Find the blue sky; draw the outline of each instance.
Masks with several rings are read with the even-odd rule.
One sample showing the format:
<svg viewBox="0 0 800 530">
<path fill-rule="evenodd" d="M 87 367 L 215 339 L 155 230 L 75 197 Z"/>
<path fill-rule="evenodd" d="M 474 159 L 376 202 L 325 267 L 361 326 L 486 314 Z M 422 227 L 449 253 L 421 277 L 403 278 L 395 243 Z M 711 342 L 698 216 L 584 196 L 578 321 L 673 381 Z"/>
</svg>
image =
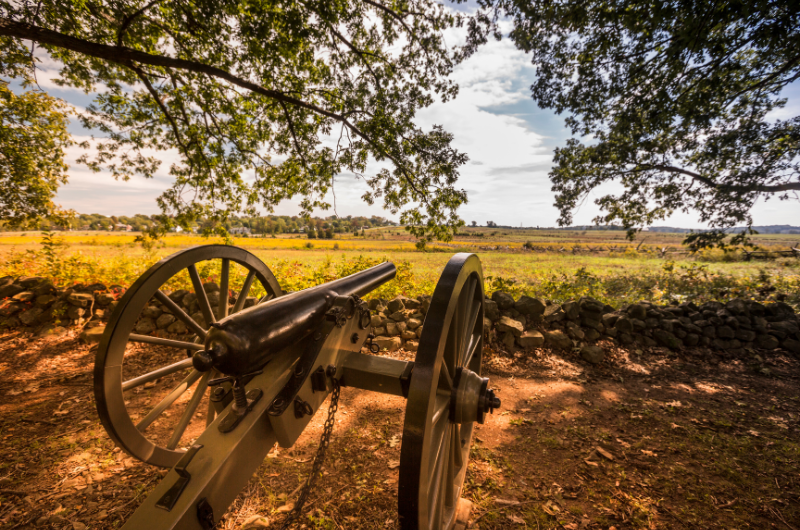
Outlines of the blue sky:
<svg viewBox="0 0 800 530">
<path fill-rule="evenodd" d="M 482 225 L 491 220 L 502 225 L 521 226 L 555 226 L 558 215 L 547 174 L 552 164 L 553 148 L 563 144 L 570 135 L 564 124 L 563 116 L 557 116 L 552 111 L 539 109 L 530 96 L 529 88 L 535 77 L 535 70 L 525 54 L 516 50 L 508 39 L 491 41 L 470 59 L 456 68 L 453 76 L 460 86 L 459 97 L 445 104 L 437 103 L 419 113 L 417 121 L 424 129 L 438 123 L 454 135 L 454 146 L 469 155 L 470 161 L 462 169 L 458 186 L 467 191 L 469 202 L 458 211 L 467 224 L 474 220 Z M 154 199 L 169 186 L 168 168 L 176 153 L 158 153 L 163 161 L 159 174 L 153 180 L 136 177 L 126 182 L 116 181 L 107 173 L 94 173 L 74 161 L 84 151 L 74 146 L 68 153 L 70 181 L 58 191 L 57 203 L 80 212 L 113 215 L 151 214 L 159 211 Z M 338 215 L 375 215 L 395 217 L 378 206 L 367 206 L 360 198 L 367 186 L 353 175 L 340 175 L 335 182 Z M 797 200 L 787 201 L 770 200 L 758 203 L 753 211 L 755 225 L 800 224 L 800 205 Z M 79 91 L 57 87 L 52 82 L 56 65 L 45 60 L 39 79 L 41 87 L 79 107 L 89 105 L 90 98 Z M 593 192 L 576 213 L 575 224 L 589 224 L 598 211 L 592 199 L 614 189 L 614 184 Z M 774 117 L 787 118 L 800 114 L 800 84 L 795 83 L 785 95 L 790 98 L 789 104 Z M 695 213 L 679 213 L 658 225 L 689 227 L 701 226 Z M 286 201 L 276 208 L 277 214 L 296 215 L 300 211 L 296 201 Z M 74 122 L 70 129 L 78 140 L 88 139 L 89 133 Z M 447 35 L 449 44 L 456 44 L 460 36 L 454 32 Z M 330 209 L 317 215 L 333 215 Z"/>
</svg>

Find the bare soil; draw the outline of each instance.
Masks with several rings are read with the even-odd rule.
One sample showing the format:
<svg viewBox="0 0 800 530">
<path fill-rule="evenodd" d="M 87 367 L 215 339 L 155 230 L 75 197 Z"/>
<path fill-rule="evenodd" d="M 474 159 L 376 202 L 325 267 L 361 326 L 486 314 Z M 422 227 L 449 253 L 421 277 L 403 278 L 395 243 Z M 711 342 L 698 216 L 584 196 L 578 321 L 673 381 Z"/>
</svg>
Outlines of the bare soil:
<svg viewBox="0 0 800 530">
<path fill-rule="evenodd" d="M 775 352 L 748 355 L 744 358 L 725 358 L 708 351 L 626 350 L 607 345 L 607 359 L 598 367 L 585 363 L 574 353 L 543 350 L 511 358 L 486 351 L 485 369 L 504 404 L 476 433 L 463 495 L 474 502 L 473 528 L 600 529 L 776 528 L 800 530 L 800 361 Z M 91 374 L 95 350 L 81 343 L 72 331 L 58 337 L 36 338 L 16 332 L 0 336 L 0 528 L 119 528 L 161 477 L 163 471 L 132 459 L 114 447 L 99 422 L 93 400 Z M 298 528 L 351 529 L 395 528 L 398 469 L 405 400 L 344 388 L 324 475 L 317 483 Z M 282 510 L 308 474 L 327 410 L 324 405 L 294 448 L 273 450 L 218 527 L 237 530 L 257 514 L 280 523 Z M 129 409 L 135 416 L 158 401 L 160 385 L 130 399 Z M 202 430 L 204 404 L 186 436 L 190 439 Z M 412 359 L 414 355 L 401 352 L 395 356 Z M 159 360 L 156 350 L 145 354 Z"/>
</svg>

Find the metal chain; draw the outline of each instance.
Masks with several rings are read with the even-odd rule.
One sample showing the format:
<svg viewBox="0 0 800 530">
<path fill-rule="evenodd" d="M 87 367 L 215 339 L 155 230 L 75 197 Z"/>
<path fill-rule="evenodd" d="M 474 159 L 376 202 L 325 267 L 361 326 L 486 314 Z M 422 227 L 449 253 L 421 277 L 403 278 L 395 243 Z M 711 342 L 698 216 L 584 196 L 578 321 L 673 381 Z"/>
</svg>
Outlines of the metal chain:
<svg viewBox="0 0 800 530">
<path fill-rule="evenodd" d="M 331 436 L 334 426 L 334 418 L 335 414 L 338 409 L 338 403 L 340 392 L 340 388 L 338 380 L 333 377 L 333 389 L 329 406 L 327 418 L 324 424 L 323 431 L 318 449 L 313 462 L 311 471 L 305 483 L 302 487 L 296 503 L 283 522 L 279 530 L 287 530 L 295 521 L 301 513 L 305 503 L 314 483 L 318 477 L 326 456 L 326 451 L 329 445 Z"/>
</svg>

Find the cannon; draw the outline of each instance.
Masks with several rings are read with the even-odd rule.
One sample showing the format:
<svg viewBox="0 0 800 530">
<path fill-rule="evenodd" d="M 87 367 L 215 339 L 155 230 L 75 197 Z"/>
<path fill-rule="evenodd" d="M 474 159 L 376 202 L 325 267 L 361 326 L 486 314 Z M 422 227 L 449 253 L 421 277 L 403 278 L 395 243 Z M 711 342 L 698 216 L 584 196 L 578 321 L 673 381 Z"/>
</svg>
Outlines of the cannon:
<svg viewBox="0 0 800 530">
<path fill-rule="evenodd" d="M 327 398 L 331 397 L 319 447 L 309 475 L 293 508 L 280 526 L 285 529 L 298 516 L 320 470 L 332 432 L 340 391 L 348 386 L 407 398 L 401 445 L 398 491 L 398 519 L 401 529 L 449 530 L 462 520 L 469 504 L 461 499 L 474 426 L 501 404 L 482 375 L 484 304 L 482 268 L 474 254 L 455 254 L 448 262 L 429 302 L 414 362 L 380 356 L 371 332 L 371 311 L 362 297 L 394 278 L 396 270 L 392 263 L 383 263 L 335 281 L 286 294 L 268 267 L 250 252 L 233 246 L 208 245 L 186 249 L 157 262 L 130 287 L 115 307 L 97 351 L 94 372 L 94 390 L 99 416 L 111 439 L 131 457 L 170 470 L 127 521 L 124 529 L 213 529 L 274 446 L 291 447 Z M 189 283 L 194 290 L 174 289 Z M 219 281 L 203 283 L 202 276 Z"/>
</svg>

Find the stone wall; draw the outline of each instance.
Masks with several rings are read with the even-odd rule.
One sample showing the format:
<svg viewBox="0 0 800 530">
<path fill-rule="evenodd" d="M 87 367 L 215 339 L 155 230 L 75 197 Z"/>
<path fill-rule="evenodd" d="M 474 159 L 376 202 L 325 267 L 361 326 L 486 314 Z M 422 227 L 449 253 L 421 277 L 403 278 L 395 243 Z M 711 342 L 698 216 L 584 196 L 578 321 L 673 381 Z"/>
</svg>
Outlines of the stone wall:
<svg viewBox="0 0 800 530">
<path fill-rule="evenodd" d="M 659 306 L 644 301 L 617 309 L 588 297 L 556 304 L 525 296 L 515 299 L 505 292 L 495 292 L 485 303 L 484 329 L 488 340 L 502 350 L 511 353 L 542 347 L 557 349 L 581 348 L 581 354 L 587 360 L 597 362 L 603 358 L 602 350 L 594 345 L 599 339 L 622 345 L 661 346 L 676 350 L 685 347 L 706 347 L 735 355 L 743 353 L 745 349 L 772 350 L 779 348 L 800 355 L 800 318 L 789 305 L 779 302 L 764 304 L 749 300 L 735 299 L 726 303 L 707 302 L 699 306 L 691 302 L 678 305 Z M 373 313 L 372 322 L 375 344 L 390 351 L 402 348 L 412 351 L 417 349 L 429 303 L 430 297 L 423 296 L 415 299 L 400 297 L 390 301 L 374 300 L 369 303 Z"/>
<path fill-rule="evenodd" d="M 689 302 L 678 305 L 658 306 L 644 301 L 617 309 L 588 297 L 555 305 L 526 295 L 516 299 L 507 293 L 497 291 L 485 303 L 484 331 L 490 344 L 509 353 L 544 347 L 555 349 L 581 348 L 581 355 L 590 362 L 599 362 L 604 354 L 594 343 L 603 340 L 623 345 L 660 346 L 675 349 L 686 347 L 705 347 L 736 355 L 748 350 L 772 350 L 780 348 L 800 356 L 800 318 L 789 305 L 779 302 L 761 304 L 750 300 L 734 299 L 726 303 L 709 302 L 699 305 Z M 0 278 L 0 328 L 22 328 L 45 333 L 59 326 L 83 325 L 86 340 L 98 340 L 104 324 L 123 292 L 121 287 L 98 284 L 78 285 L 59 290 L 43 277 Z M 415 298 L 399 297 L 389 300 L 371 299 L 373 341 L 383 350 L 394 351 L 401 348 L 416 352 L 430 303 L 431 296 L 424 295 Z M 186 327 L 172 315 L 166 307 L 154 300 L 144 310 L 135 327 L 135 333 L 177 336 L 187 333 Z M 169 297 L 199 323 L 205 326 L 194 292 L 179 290 L 169 293 Z M 220 294 L 218 285 L 210 282 L 203 285 L 216 314 Z M 257 302 L 251 296 L 243 304 L 247 308 Z M 228 303 L 235 304 L 235 297 L 231 296 Z"/>
<path fill-rule="evenodd" d="M 584 347 L 602 339 L 626 346 L 636 344 L 647 347 L 661 346 L 676 350 L 685 347 L 705 347 L 730 353 L 734 355 L 743 353 L 747 349 L 772 350 L 779 348 L 800 355 L 800 319 L 791 306 L 781 302 L 763 304 L 750 300 L 734 299 L 725 303 L 713 301 L 697 305 L 691 302 L 675 305 L 659 306 L 646 301 L 624 306 L 618 309 L 589 297 L 558 304 L 545 303 L 540 300 L 524 296 L 516 300 L 508 293 L 496 292 L 486 302 L 486 327 L 491 326 L 493 337 L 509 352 L 541 346 L 562 349 L 581 347 L 584 358 L 594 357 L 598 350 Z"/>
</svg>

